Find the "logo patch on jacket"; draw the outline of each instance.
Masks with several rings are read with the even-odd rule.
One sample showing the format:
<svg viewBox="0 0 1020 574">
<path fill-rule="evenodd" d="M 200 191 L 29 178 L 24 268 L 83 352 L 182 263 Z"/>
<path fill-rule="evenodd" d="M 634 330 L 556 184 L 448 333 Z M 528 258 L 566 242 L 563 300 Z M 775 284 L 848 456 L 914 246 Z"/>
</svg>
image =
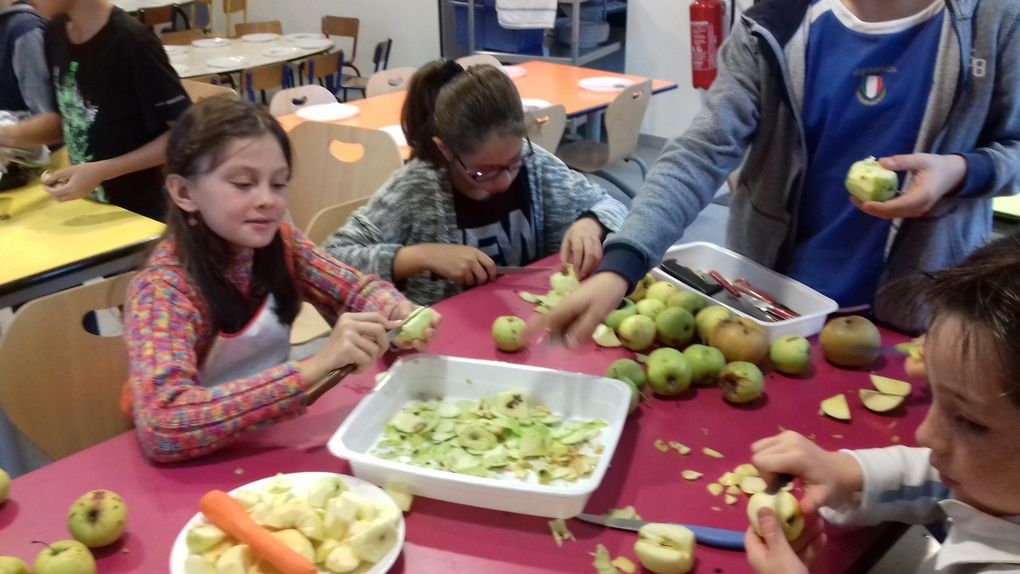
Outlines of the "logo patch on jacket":
<svg viewBox="0 0 1020 574">
<path fill-rule="evenodd" d="M 857 98 L 862 104 L 870 106 L 880 102 L 886 97 L 886 87 L 881 75 L 870 74 L 863 77 L 857 89 Z"/>
</svg>

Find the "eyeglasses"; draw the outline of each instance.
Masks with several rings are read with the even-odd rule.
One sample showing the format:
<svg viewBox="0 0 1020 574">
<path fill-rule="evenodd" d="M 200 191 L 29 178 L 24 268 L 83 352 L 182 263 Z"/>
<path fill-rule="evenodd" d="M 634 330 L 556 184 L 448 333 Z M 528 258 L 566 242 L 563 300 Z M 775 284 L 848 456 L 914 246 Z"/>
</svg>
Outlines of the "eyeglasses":
<svg viewBox="0 0 1020 574">
<path fill-rule="evenodd" d="M 524 161 L 534 155 L 534 149 L 530 138 L 526 138 L 526 150 L 515 160 L 509 164 L 484 171 L 472 169 L 466 166 L 458 154 L 454 156 L 457 161 L 465 171 L 466 175 L 477 183 L 483 183 L 492 181 L 501 176 L 503 172 L 516 173 L 521 167 Z"/>
</svg>

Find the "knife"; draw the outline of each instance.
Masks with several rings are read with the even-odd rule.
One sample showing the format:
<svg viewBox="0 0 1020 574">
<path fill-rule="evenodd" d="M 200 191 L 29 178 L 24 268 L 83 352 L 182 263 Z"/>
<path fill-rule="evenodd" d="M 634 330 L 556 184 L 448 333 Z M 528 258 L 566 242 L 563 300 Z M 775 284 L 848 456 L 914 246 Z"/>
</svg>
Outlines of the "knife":
<svg viewBox="0 0 1020 574">
<path fill-rule="evenodd" d="M 522 274 L 540 272 L 558 271 L 558 269 L 553 267 L 531 266 L 526 267 L 520 266 L 496 266 L 496 271 L 498 275 Z"/>
<path fill-rule="evenodd" d="M 742 296 L 741 292 L 720 274 L 717 271 L 713 270 L 708 273 L 723 289 L 727 297 L 726 301 L 730 306 L 738 309 L 750 316 L 761 321 L 768 322 L 773 322 L 777 319 L 755 305 L 749 299 Z"/>
<path fill-rule="evenodd" d="M 696 541 L 701 544 L 718 548 L 736 550 L 744 550 L 744 531 L 740 531 L 680 524 L 689 529 L 694 533 Z M 641 526 L 650 523 L 649 521 L 610 517 L 603 515 L 597 515 L 583 512 L 575 517 L 583 521 L 612 528 L 638 532 Z"/>
</svg>

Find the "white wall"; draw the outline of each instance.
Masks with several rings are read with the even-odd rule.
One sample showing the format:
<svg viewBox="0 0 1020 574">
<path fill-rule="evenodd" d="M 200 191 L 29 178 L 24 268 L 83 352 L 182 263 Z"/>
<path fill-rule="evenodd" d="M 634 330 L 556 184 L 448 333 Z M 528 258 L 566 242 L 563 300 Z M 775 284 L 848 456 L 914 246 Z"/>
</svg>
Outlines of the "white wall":
<svg viewBox="0 0 1020 574">
<path fill-rule="evenodd" d="M 319 31 L 321 16 L 326 15 L 357 17 L 360 21 L 358 51 L 356 65 L 366 74 L 372 71 L 371 57 L 374 45 L 388 37 L 394 39 L 389 66 L 419 66 L 440 56 L 439 12 L 436 0 L 345 0 L 341 2 L 333 0 L 249 0 L 248 21 L 281 20 L 285 33 Z M 225 24 L 221 0 L 215 0 L 213 30 L 221 33 Z M 349 42 L 337 41 L 348 57 L 350 53 Z M 239 14 L 233 21 L 239 21 Z"/>
</svg>

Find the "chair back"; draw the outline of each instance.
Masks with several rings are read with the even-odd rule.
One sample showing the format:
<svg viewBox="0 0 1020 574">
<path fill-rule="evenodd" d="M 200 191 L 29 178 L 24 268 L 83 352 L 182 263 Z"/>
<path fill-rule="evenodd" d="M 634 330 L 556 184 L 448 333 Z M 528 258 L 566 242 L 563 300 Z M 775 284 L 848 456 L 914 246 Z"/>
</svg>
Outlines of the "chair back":
<svg viewBox="0 0 1020 574">
<path fill-rule="evenodd" d="M 372 195 L 403 163 L 398 146 L 389 134 L 381 130 L 331 123 L 304 121 L 289 132 L 295 161 L 293 174 L 290 184 L 289 208 L 295 225 L 304 230 L 315 214 L 324 207 Z"/>
<path fill-rule="evenodd" d="M 186 92 L 193 103 L 211 97 L 219 95 L 227 95 L 233 99 L 239 99 L 237 92 L 228 87 L 220 85 L 215 85 L 206 81 L 202 81 L 187 79 L 182 79 L 181 83 Z M 212 77 L 206 77 L 208 80 Z"/>
<path fill-rule="evenodd" d="M 632 85 L 622 90 L 609 105 L 605 113 L 605 125 L 608 148 L 608 155 L 605 165 L 611 165 L 632 155 L 637 147 L 641 127 L 651 96 L 651 79 L 640 83 Z"/>
<path fill-rule="evenodd" d="M 275 94 L 270 103 L 270 113 L 274 116 L 280 116 L 289 114 L 304 106 L 322 104 L 333 103 L 337 101 L 334 95 L 327 89 L 314 83 L 282 90 Z"/>
<path fill-rule="evenodd" d="M 388 63 L 392 47 L 392 38 L 388 38 L 377 43 L 373 51 L 373 55 L 372 59 L 373 65 L 373 72 L 379 72 L 379 71 L 388 69 Z"/>
<path fill-rule="evenodd" d="M 222 0 L 222 10 L 225 15 L 226 22 L 225 33 L 227 36 L 231 36 L 232 24 L 232 18 L 235 13 L 240 12 L 242 13 L 242 22 L 247 22 L 247 0 Z"/>
<path fill-rule="evenodd" d="M 23 306 L 15 315 L 0 345 L 0 406 L 16 428 L 50 458 L 59 459 L 115 436 L 131 428 L 131 423 L 121 415 L 119 405 L 121 390 L 128 376 L 128 358 L 123 336 L 102 336 L 90 334 L 83 326 L 83 318 L 90 311 L 123 305 L 130 274 L 124 274 L 36 299 Z"/>
<path fill-rule="evenodd" d="M 192 41 L 206 37 L 204 30 L 194 28 L 178 31 L 165 32 L 159 36 L 160 40 L 163 45 L 190 45 Z"/>
<path fill-rule="evenodd" d="M 265 33 L 283 34 L 283 30 L 282 23 L 277 20 L 272 21 L 246 22 L 236 24 L 234 28 L 236 37 L 240 37 L 248 34 Z"/>
<path fill-rule="evenodd" d="M 357 56 L 357 44 L 359 35 L 360 19 L 356 18 L 326 15 L 321 18 L 321 32 L 331 37 L 335 36 L 351 39 L 350 59 L 353 63 Z"/>
<path fill-rule="evenodd" d="M 351 200 L 319 210 L 313 217 L 306 228 L 305 235 L 316 244 L 320 245 L 338 229 L 343 226 L 355 211 L 369 202 L 371 195 Z"/>
<path fill-rule="evenodd" d="M 285 65 L 281 63 L 242 70 L 242 83 L 245 94 L 250 101 L 256 102 L 256 92 L 261 92 L 261 102 L 266 105 L 265 91 L 275 89 L 285 88 L 289 86 L 288 74 L 290 69 Z"/>
<path fill-rule="evenodd" d="M 379 71 L 370 76 L 367 83 L 365 97 L 369 97 L 394 92 L 406 90 L 410 79 L 417 69 L 413 67 L 401 67 L 395 69 Z"/>
<path fill-rule="evenodd" d="M 502 65 L 498 59 L 493 56 L 486 54 L 475 54 L 456 59 L 456 62 L 462 66 L 465 69 L 478 65 L 490 65 L 501 69 Z"/>
<path fill-rule="evenodd" d="M 138 11 L 138 19 L 144 25 L 150 28 L 163 24 L 173 24 L 176 13 L 175 7 L 171 5 L 142 9 Z"/>
<path fill-rule="evenodd" d="M 341 67 L 344 60 L 344 51 L 338 51 L 331 53 L 323 54 L 306 58 L 303 63 L 307 70 L 307 83 L 312 84 L 317 83 L 324 86 L 332 92 L 335 92 L 339 85 Z"/>
<path fill-rule="evenodd" d="M 549 152 L 555 154 L 564 133 L 567 121 L 565 108 L 561 103 L 549 107 L 526 112 L 525 119 L 528 131 L 528 136 L 532 142 Z"/>
</svg>

